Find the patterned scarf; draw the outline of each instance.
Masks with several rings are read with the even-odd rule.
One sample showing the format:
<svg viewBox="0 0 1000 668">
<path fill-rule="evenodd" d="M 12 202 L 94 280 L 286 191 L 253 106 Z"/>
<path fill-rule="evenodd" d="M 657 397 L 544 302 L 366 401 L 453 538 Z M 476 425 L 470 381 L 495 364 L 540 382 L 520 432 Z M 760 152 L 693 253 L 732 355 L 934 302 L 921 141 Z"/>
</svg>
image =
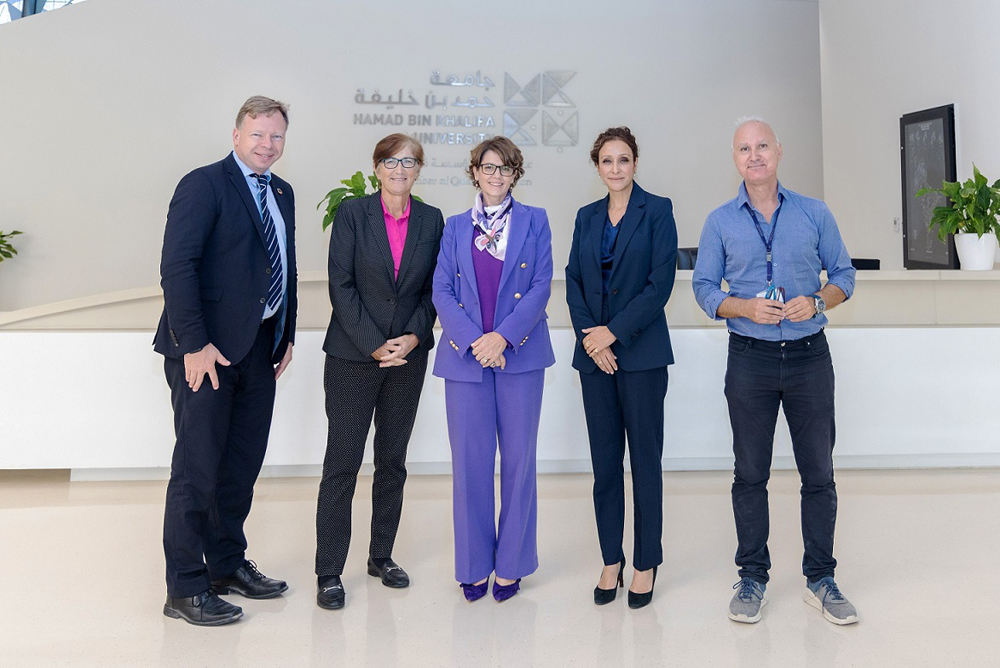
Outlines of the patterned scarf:
<svg viewBox="0 0 1000 668">
<path fill-rule="evenodd" d="M 485 210 L 482 192 L 477 195 L 472 212 L 472 222 L 479 234 L 475 240 L 475 247 L 481 251 L 485 250 L 498 260 L 504 261 L 507 243 L 506 227 L 509 221 L 513 200 L 509 193 L 495 212 L 488 214 Z"/>
</svg>

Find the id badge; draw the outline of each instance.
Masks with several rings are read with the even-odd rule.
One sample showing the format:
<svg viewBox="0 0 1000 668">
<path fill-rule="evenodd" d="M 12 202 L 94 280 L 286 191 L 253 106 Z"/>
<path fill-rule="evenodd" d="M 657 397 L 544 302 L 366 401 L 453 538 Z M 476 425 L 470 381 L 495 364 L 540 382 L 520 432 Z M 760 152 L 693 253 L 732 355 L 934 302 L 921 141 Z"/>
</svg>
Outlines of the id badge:
<svg viewBox="0 0 1000 668">
<path fill-rule="evenodd" d="M 759 292 L 755 297 L 779 301 L 781 304 L 785 303 L 785 293 L 784 288 L 771 285 L 767 287 L 764 291 Z"/>
</svg>

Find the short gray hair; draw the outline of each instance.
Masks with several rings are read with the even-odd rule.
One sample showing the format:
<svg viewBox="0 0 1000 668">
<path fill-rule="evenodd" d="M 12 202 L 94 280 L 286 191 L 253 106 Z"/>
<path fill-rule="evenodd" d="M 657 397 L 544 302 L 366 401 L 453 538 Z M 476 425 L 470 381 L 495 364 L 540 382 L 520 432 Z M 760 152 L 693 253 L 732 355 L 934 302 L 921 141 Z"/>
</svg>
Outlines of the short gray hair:
<svg viewBox="0 0 1000 668">
<path fill-rule="evenodd" d="M 734 126 L 734 138 L 737 131 L 745 125 L 751 123 L 761 123 L 767 125 L 772 131 L 774 133 L 776 142 L 780 145 L 781 143 L 770 123 L 762 117 L 757 115 L 745 115 L 736 119 Z M 735 146 L 731 144 L 731 150 L 735 150 Z"/>
</svg>

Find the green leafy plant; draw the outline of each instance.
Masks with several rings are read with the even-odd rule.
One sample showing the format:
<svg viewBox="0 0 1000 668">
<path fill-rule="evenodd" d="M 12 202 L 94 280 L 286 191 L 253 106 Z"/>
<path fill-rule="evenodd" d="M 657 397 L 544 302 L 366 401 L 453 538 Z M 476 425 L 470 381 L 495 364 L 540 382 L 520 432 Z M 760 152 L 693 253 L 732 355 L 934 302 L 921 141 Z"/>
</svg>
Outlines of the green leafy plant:
<svg viewBox="0 0 1000 668">
<path fill-rule="evenodd" d="M 339 181 L 345 186 L 331 190 L 317 206 L 317 210 L 326 203 L 326 213 L 321 224 L 324 231 L 332 224 L 337 211 L 344 200 L 353 198 L 362 197 L 367 194 L 367 183 L 371 184 L 374 192 L 379 189 L 379 182 L 375 174 L 371 174 L 366 178 L 362 172 L 358 171 L 351 178 Z"/>
<path fill-rule="evenodd" d="M 10 239 L 15 236 L 23 233 L 21 231 L 15 230 L 9 233 L 5 233 L 0 229 L 0 262 L 11 258 L 18 253 L 11 244 Z"/>
<path fill-rule="evenodd" d="M 988 180 L 973 163 L 974 176 L 963 183 L 944 181 L 940 189 L 922 188 L 917 193 L 917 197 L 933 193 L 942 194 L 951 202 L 951 206 L 939 206 L 934 209 L 929 226 L 930 230 L 937 227 L 938 238 L 945 242 L 949 235 L 959 233 L 975 233 L 980 237 L 991 232 L 1000 236 L 1000 225 L 997 220 L 1000 209 L 1000 179 L 989 185 Z"/>
<path fill-rule="evenodd" d="M 322 223 L 324 232 L 334 220 L 337 211 L 344 200 L 361 197 L 367 195 L 367 184 L 370 183 L 374 193 L 378 191 L 380 186 L 377 176 L 373 173 L 367 176 L 367 180 L 362 172 L 358 171 L 349 179 L 339 181 L 345 186 L 330 191 L 317 206 L 317 210 L 326 203 L 326 211 Z M 423 200 L 411 193 L 412 199 L 422 202 Z"/>
</svg>

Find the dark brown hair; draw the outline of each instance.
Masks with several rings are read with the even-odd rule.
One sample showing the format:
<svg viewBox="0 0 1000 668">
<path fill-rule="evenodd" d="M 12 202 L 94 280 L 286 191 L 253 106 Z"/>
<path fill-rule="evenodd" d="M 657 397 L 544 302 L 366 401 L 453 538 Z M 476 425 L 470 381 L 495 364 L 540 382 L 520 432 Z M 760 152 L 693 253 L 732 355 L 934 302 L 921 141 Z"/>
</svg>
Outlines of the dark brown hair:
<svg viewBox="0 0 1000 668">
<path fill-rule="evenodd" d="M 246 100 L 240 109 L 236 118 L 236 127 L 239 128 L 247 115 L 255 119 L 261 114 L 269 116 L 276 112 L 281 112 L 287 127 L 289 121 L 288 112 L 288 105 L 279 101 L 263 96 L 252 96 Z"/>
<path fill-rule="evenodd" d="M 373 152 L 373 165 L 376 165 L 384 159 L 392 157 L 399 151 L 407 147 L 411 149 L 414 157 L 420 166 L 424 164 L 424 154 L 422 146 L 419 141 L 407 135 L 400 133 L 394 133 L 383 138 L 377 143 Z"/>
<path fill-rule="evenodd" d="M 638 147 L 635 138 L 627 126 L 610 127 L 598 136 L 590 153 L 590 157 L 594 165 L 598 165 L 600 150 L 608 141 L 619 140 L 627 144 L 632 152 L 633 161 L 638 161 Z"/>
<path fill-rule="evenodd" d="M 470 163 L 466 171 L 474 186 L 479 188 L 479 184 L 475 177 L 473 167 L 479 167 L 486 152 L 493 151 L 499 155 L 504 165 L 512 167 L 514 171 L 514 179 L 511 185 L 512 189 L 525 172 L 524 167 L 524 159 L 520 150 L 513 141 L 506 137 L 498 135 L 483 141 L 472 149 L 470 155 Z"/>
</svg>

